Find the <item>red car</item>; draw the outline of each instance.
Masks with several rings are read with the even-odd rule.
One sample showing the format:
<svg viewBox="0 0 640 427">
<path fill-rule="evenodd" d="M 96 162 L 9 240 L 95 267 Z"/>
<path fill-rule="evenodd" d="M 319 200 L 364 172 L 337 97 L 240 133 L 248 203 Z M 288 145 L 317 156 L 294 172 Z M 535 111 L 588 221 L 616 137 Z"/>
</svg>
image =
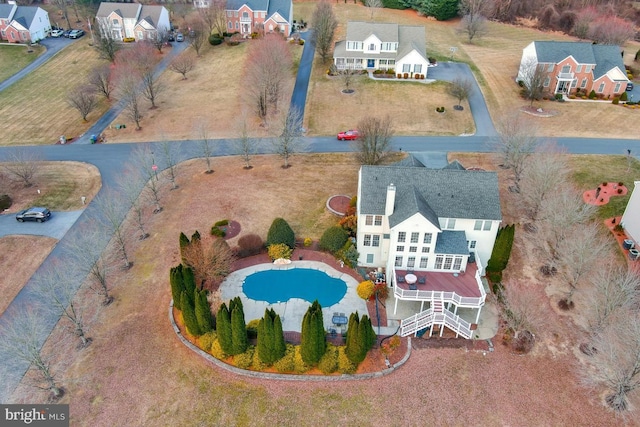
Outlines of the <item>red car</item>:
<svg viewBox="0 0 640 427">
<path fill-rule="evenodd" d="M 343 140 L 341 141 L 348 140 L 354 140 L 358 138 L 359 134 L 357 130 L 349 130 L 342 132 L 338 133 L 337 138 L 339 140 Z"/>
</svg>

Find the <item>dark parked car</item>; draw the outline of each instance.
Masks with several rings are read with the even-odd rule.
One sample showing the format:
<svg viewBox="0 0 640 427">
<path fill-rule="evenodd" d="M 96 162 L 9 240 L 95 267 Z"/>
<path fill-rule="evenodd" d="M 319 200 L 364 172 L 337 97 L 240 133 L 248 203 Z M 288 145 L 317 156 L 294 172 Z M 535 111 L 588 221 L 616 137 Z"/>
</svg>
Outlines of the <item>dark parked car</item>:
<svg viewBox="0 0 640 427">
<path fill-rule="evenodd" d="M 49 209 L 42 207 L 33 207 L 21 211 L 16 214 L 16 219 L 18 222 L 31 221 L 42 222 L 46 221 L 51 218 L 51 213 Z"/>
<path fill-rule="evenodd" d="M 175 37 L 173 32 L 170 32 L 167 37 L 167 39 L 170 43 L 171 42 L 175 41 Z"/>
<path fill-rule="evenodd" d="M 628 82 L 626 87 L 626 91 L 632 91 L 634 87 L 633 83 L 632 82 Z"/>
<path fill-rule="evenodd" d="M 74 30 L 69 34 L 69 38 L 72 39 L 76 39 L 81 37 L 85 34 L 84 30 L 80 29 L 78 30 Z"/>
<path fill-rule="evenodd" d="M 73 30 L 69 29 L 63 32 L 63 37 L 68 38 L 69 38 L 70 34 Z"/>
</svg>

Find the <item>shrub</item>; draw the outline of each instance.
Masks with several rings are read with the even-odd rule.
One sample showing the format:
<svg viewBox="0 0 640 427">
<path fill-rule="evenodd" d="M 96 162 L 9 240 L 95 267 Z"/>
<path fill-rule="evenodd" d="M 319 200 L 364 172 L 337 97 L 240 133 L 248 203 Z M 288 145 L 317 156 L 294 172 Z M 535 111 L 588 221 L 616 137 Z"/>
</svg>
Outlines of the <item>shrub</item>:
<svg viewBox="0 0 640 427">
<path fill-rule="evenodd" d="M 293 361 L 294 361 L 293 372 L 298 373 L 304 373 L 306 372 L 311 368 L 304 362 L 301 351 L 301 346 L 296 346 L 295 349 Z"/>
<path fill-rule="evenodd" d="M 563 99 L 563 94 L 559 93 L 558 93 L 556 94 L 555 95 L 555 99 L 558 100 Z"/>
<path fill-rule="evenodd" d="M 622 194 L 623 191 L 620 187 L 617 191 L 618 194 Z"/>
<path fill-rule="evenodd" d="M 341 260 L 349 267 L 355 267 L 359 258 L 359 254 L 355 246 L 350 239 L 345 245 L 345 247 L 336 253 L 336 257 Z"/>
<path fill-rule="evenodd" d="M 415 74 L 414 77 L 416 80 L 419 79 L 420 79 L 420 74 Z"/>
<path fill-rule="evenodd" d="M 228 356 L 223 350 L 218 339 L 216 338 L 211 345 L 210 354 L 218 359 L 223 360 L 227 358 Z"/>
<path fill-rule="evenodd" d="M 247 335 L 249 339 L 256 339 L 258 334 L 258 327 L 260 320 L 261 319 L 253 319 L 248 323 L 246 327 L 247 329 Z"/>
<path fill-rule="evenodd" d="M 395 69 L 391 68 L 391 69 L 386 70 L 386 74 L 394 75 L 395 73 Z M 355 195 L 354 197 L 356 197 Z"/>
<path fill-rule="evenodd" d="M 226 232 L 220 228 L 214 225 L 211 229 L 210 233 L 212 236 L 224 238 L 226 236 Z"/>
<path fill-rule="evenodd" d="M 214 34 L 209 37 L 209 43 L 214 46 L 217 45 L 219 45 L 223 43 L 224 39 L 219 36 L 218 34 Z"/>
<path fill-rule="evenodd" d="M 349 236 L 347 232 L 342 228 L 338 226 L 333 226 L 325 230 L 320 240 L 319 245 L 320 249 L 335 253 L 343 247 L 347 241 Z"/>
<path fill-rule="evenodd" d="M 352 363 L 347 356 L 345 352 L 345 348 L 346 347 L 342 346 L 338 348 L 338 371 L 343 374 L 352 374 L 356 372 L 357 366 Z"/>
<path fill-rule="evenodd" d="M 409 73 L 404 73 L 403 76 L 404 79 L 408 79 L 409 77 Z"/>
<path fill-rule="evenodd" d="M 487 268 L 486 269 L 487 275 L 492 282 L 495 282 L 498 277 L 500 277 L 499 282 L 501 279 L 501 272 L 506 268 L 509 260 L 514 238 L 515 229 L 515 225 L 508 225 L 499 229 L 491 256 L 487 264 Z M 500 273 L 499 275 L 494 275 L 494 273 Z"/>
<path fill-rule="evenodd" d="M 381 352 L 387 357 L 393 354 L 398 347 L 400 346 L 401 342 L 400 338 L 398 335 L 394 335 L 381 346 Z"/>
<path fill-rule="evenodd" d="M 295 244 L 295 235 L 293 231 L 287 222 L 282 218 L 276 218 L 272 223 L 268 232 L 266 243 L 268 247 L 274 244 L 286 244 L 289 248 L 293 249 Z"/>
<path fill-rule="evenodd" d="M 261 361 L 257 350 L 253 352 L 253 357 L 251 365 L 252 369 L 259 371 L 263 371 L 269 367 Z"/>
<path fill-rule="evenodd" d="M 325 374 L 330 374 L 335 372 L 338 368 L 338 349 L 334 346 L 328 343 L 327 350 L 318 363 L 318 367 L 321 372 Z"/>
<path fill-rule="evenodd" d="M 591 91 L 588 96 L 589 99 L 596 99 L 597 97 L 597 95 L 594 90 L 591 90 Z"/>
<path fill-rule="evenodd" d="M 264 244 L 261 237 L 256 234 L 249 234 L 243 236 L 239 238 L 238 243 L 238 248 L 237 255 L 240 257 L 246 257 L 255 255 L 259 254 L 262 250 Z"/>
<path fill-rule="evenodd" d="M 295 359 L 296 347 L 290 344 L 286 344 L 286 349 L 285 356 L 277 361 L 273 365 L 278 372 L 283 373 L 294 372 L 295 368 Z"/>
<path fill-rule="evenodd" d="M 253 39 L 257 39 L 259 35 L 257 32 L 252 32 L 251 34 L 251 38 Z"/>
<path fill-rule="evenodd" d="M 524 88 L 525 86 L 524 81 L 522 80 L 518 80 L 517 83 L 520 88 Z"/>
<path fill-rule="evenodd" d="M 306 238 L 305 238 L 303 243 L 304 247 L 310 247 L 312 244 L 312 239 L 308 237 Z"/>
<path fill-rule="evenodd" d="M 400 0 L 383 0 L 382 4 L 384 8 L 393 9 L 403 10 L 407 8 L 404 3 Z"/>
<path fill-rule="evenodd" d="M 387 283 L 379 283 L 374 286 L 374 295 L 377 295 L 378 299 L 383 302 L 388 298 L 389 293 L 389 289 L 386 284 Z"/>
<path fill-rule="evenodd" d="M 622 182 L 618 182 L 618 186 L 622 186 L 625 184 Z"/>
<path fill-rule="evenodd" d="M 622 101 L 626 101 L 628 100 L 628 96 L 626 91 L 621 94 L 620 99 Z"/>
<path fill-rule="evenodd" d="M 6 194 L 2 194 L 4 195 L 0 195 L 0 211 L 3 211 L 9 208 L 12 204 L 12 200 L 10 196 Z"/>
<path fill-rule="evenodd" d="M 602 184 L 601 185 L 605 187 L 609 184 L 606 182 L 602 182 Z"/>
<path fill-rule="evenodd" d="M 217 221 L 214 225 L 214 226 L 218 227 L 225 226 L 229 225 L 229 221 L 228 219 L 224 219 L 224 220 Z"/>
<path fill-rule="evenodd" d="M 619 104 L 620 98 L 616 97 L 614 97 L 613 101 L 612 99 L 612 104 L 617 105 Z"/>
<path fill-rule="evenodd" d="M 358 296 L 365 300 L 369 300 L 374 293 L 374 287 L 375 287 L 374 283 L 370 280 L 368 280 L 361 282 L 357 287 L 357 292 Z"/>
<path fill-rule="evenodd" d="M 216 340 L 217 335 L 214 331 L 210 331 L 200 336 L 198 341 L 201 349 L 207 352 L 210 352 L 213 344 Z"/>
<path fill-rule="evenodd" d="M 399 72 L 397 75 L 398 80 L 399 79 L 403 78 L 402 77 L 402 76 Z"/>
<path fill-rule="evenodd" d="M 240 354 L 235 355 L 233 361 L 234 365 L 239 368 L 243 369 L 247 369 L 251 367 L 254 356 L 255 346 L 249 346 L 246 351 Z"/>
<path fill-rule="evenodd" d="M 322 308 L 316 299 L 308 309 L 303 318 L 301 331 L 300 346 L 300 352 L 305 363 L 312 366 L 316 366 L 320 359 L 324 354 L 326 350 L 326 339 L 324 327 Z"/>
<path fill-rule="evenodd" d="M 281 258 L 286 259 L 290 259 L 292 253 L 292 249 L 285 244 L 275 244 L 268 247 L 268 251 L 269 257 L 273 260 L 279 259 Z"/>
<path fill-rule="evenodd" d="M 346 215 L 340 219 L 338 223 L 340 227 L 341 227 L 347 232 L 349 236 L 355 236 L 357 232 L 357 215 Z"/>
<path fill-rule="evenodd" d="M 303 45 L 305 44 L 305 40 L 303 39 L 299 39 L 298 42 L 299 45 Z"/>
</svg>

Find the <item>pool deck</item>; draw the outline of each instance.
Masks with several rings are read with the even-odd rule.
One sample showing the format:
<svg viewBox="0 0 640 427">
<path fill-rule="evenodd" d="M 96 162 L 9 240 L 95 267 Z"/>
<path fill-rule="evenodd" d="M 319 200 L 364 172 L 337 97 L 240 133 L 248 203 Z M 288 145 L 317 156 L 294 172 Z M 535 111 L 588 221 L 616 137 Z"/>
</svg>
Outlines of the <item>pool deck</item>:
<svg viewBox="0 0 640 427">
<path fill-rule="evenodd" d="M 328 307 L 323 307 L 323 316 L 325 329 L 336 328 L 332 323 L 332 317 L 334 312 L 349 314 L 356 311 L 361 315 L 368 314 L 367 303 L 357 295 L 356 289 L 359 282 L 349 270 L 336 263 L 336 268 L 324 262 L 308 260 L 300 259 L 297 253 L 294 261 L 285 265 L 275 265 L 269 261 L 268 257 L 261 263 L 247 266 L 232 272 L 219 287 L 223 301 L 228 301 L 237 296 L 241 298 L 245 315 L 245 320 L 248 324 L 250 320 L 263 318 L 266 308 L 273 308 L 281 317 L 284 331 L 300 332 L 303 317 L 311 303 L 302 299 L 294 298 L 287 301 L 273 304 L 263 301 L 258 301 L 248 298 L 243 291 L 243 284 L 246 277 L 259 271 L 272 270 L 287 270 L 295 268 L 304 268 L 322 271 L 331 277 L 343 280 L 347 285 L 346 295 L 337 303 Z"/>
</svg>

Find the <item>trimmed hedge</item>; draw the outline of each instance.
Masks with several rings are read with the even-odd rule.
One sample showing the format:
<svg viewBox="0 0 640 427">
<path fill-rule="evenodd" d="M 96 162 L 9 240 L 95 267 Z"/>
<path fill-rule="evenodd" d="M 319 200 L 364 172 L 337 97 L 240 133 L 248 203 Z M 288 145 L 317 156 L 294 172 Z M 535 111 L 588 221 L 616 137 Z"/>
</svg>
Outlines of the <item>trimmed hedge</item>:
<svg viewBox="0 0 640 427">
<path fill-rule="evenodd" d="M 349 237 L 347 231 L 342 228 L 338 226 L 334 226 L 327 229 L 323 234 L 320 240 L 319 245 L 320 249 L 335 253 L 343 248 Z"/>
<path fill-rule="evenodd" d="M 266 245 L 269 246 L 276 244 L 286 244 L 289 248 L 293 249 L 295 246 L 295 235 L 293 231 L 287 222 L 282 218 L 276 218 L 272 223 L 268 232 L 267 236 Z"/>
</svg>

